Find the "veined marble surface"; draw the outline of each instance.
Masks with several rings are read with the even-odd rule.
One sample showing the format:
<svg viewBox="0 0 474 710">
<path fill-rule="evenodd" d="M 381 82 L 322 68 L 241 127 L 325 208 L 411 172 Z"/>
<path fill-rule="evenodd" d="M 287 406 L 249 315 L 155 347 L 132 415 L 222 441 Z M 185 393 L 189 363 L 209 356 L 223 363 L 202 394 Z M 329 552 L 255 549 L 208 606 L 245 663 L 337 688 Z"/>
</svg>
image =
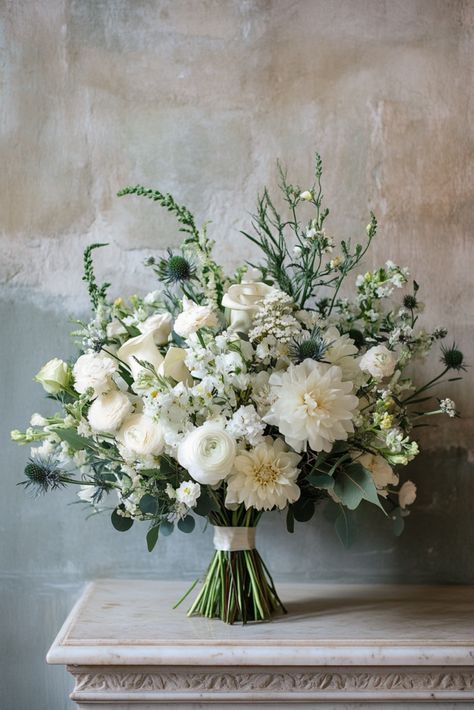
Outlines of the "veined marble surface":
<svg viewBox="0 0 474 710">
<path fill-rule="evenodd" d="M 48 663 L 110 665 L 192 665 L 196 666 L 257 665 L 283 665 L 288 666 L 317 665 L 449 665 L 474 666 L 474 587 L 461 586 L 325 585 L 307 584 L 295 585 L 282 584 L 277 587 L 289 613 L 268 623 L 228 626 L 217 620 L 187 618 L 186 611 L 191 601 L 191 594 L 176 611 L 173 606 L 186 590 L 186 583 L 125 580 L 104 580 L 89 586 L 67 620 L 48 654 Z"/>
</svg>

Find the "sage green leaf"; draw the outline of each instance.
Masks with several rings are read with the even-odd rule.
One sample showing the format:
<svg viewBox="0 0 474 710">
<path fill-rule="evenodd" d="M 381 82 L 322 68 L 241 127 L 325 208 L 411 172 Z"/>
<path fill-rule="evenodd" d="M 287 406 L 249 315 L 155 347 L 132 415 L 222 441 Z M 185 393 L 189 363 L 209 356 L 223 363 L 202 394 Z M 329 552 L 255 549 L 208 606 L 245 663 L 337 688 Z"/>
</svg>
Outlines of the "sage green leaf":
<svg viewBox="0 0 474 710">
<path fill-rule="evenodd" d="M 343 545 L 348 549 L 353 544 L 354 538 L 354 530 L 351 516 L 344 508 L 343 506 L 340 506 L 340 512 L 335 521 L 335 529 L 338 536 Z"/>
<path fill-rule="evenodd" d="M 354 463 L 339 471 L 335 477 L 334 493 L 343 503 L 348 509 L 353 510 L 358 507 L 362 500 L 366 500 L 384 510 L 379 500 L 376 488 L 371 475 L 360 463 Z"/>
<path fill-rule="evenodd" d="M 287 531 L 290 533 L 294 533 L 294 516 L 292 506 L 289 506 L 287 513 L 286 520 Z"/>
<path fill-rule="evenodd" d="M 184 533 L 190 533 L 194 530 L 195 524 L 195 519 L 191 515 L 187 515 L 186 517 L 179 520 L 177 524 L 180 531 Z"/>
<path fill-rule="evenodd" d="M 157 509 L 157 502 L 156 498 L 149 494 L 145 494 L 140 500 L 138 504 L 141 512 L 145 515 L 149 514 L 154 515 Z"/>
<path fill-rule="evenodd" d="M 147 546 L 149 553 L 153 550 L 158 540 L 159 534 L 159 526 L 154 526 L 150 528 L 146 536 Z"/>
<path fill-rule="evenodd" d="M 203 486 L 201 489 L 201 493 L 197 501 L 197 505 L 192 509 L 196 514 L 202 516 L 207 516 L 210 512 L 219 510 L 218 505 L 212 496 L 208 492 Z"/>
<path fill-rule="evenodd" d="M 313 516 L 315 511 L 315 505 L 313 501 L 307 498 L 301 498 L 292 505 L 294 519 L 299 522 L 306 522 L 310 520 Z"/>
<path fill-rule="evenodd" d="M 328 474 L 320 473 L 322 474 L 310 474 L 307 479 L 310 484 L 317 488 L 327 489 L 326 490 L 334 488 L 335 481 L 333 477 Z"/>
<path fill-rule="evenodd" d="M 171 522 L 165 520 L 160 523 L 160 530 L 162 534 L 162 535 L 167 536 L 171 535 L 174 529 L 174 524 Z"/>
<path fill-rule="evenodd" d="M 68 444 L 70 448 L 76 451 L 88 448 L 94 447 L 94 443 L 91 439 L 81 436 L 77 433 L 75 429 L 71 428 L 63 429 L 65 428 L 56 428 L 52 430 L 58 435 L 60 439 L 64 441 Z"/>
</svg>

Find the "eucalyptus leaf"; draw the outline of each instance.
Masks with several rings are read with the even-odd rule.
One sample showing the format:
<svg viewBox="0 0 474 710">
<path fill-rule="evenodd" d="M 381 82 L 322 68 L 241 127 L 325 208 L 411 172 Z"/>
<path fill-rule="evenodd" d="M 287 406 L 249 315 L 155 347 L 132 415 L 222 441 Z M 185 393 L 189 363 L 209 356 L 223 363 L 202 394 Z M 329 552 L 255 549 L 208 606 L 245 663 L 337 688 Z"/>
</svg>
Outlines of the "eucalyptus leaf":
<svg viewBox="0 0 474 710">
<path fill-rule="evenodd" d="M 290 533 L 294 533 L 295 528 L 294 523 L 295 522 L 294 517 L 292 506 L 289 506 L 288 509 L 287 513 L 286 520 L 287 531 Z"/>
<path fill-rule="evenodd" d="M 60 439 L 64 441 L 68 444 L 70 448 L 76 450 L 76 451 L 88 448 L 94 447 L 94 443 L 92 440 L 77 434 L 76 430 L 71 428 L 63 429 L 65 428 L 56 428 L 52 430 L 58 435 Z"/>
<path fill-rule="evenodd" d="M 132 526 L 134 522 L 132 518 L 120 516 L 117 511 L 119 509 L 114 509 L 111 515 L 111 521 L 114 528 L 119 531 L 122 532 L 128 531 Z"/>
<path fill-rule="evenodd" d="M 319 474 L 310 474 L 307 479 L 310 484 L 317 488 L 321 488 L 326 490 L 334 488 L 335 481 L 333 477 L 328 474 L 321 473 Z"/>
<path fill-rule="evenodd" d="M 313 501 L 309 499 L 305 498 L 301 498 L 292 505 L 294 519 L 299 522 L 306 522 L 310 520 L 313 516 L 315 511 L 315 505 Z"/>
<path fill-rule="evenodd" d="M 157 543 L 159 535 L 159 526 L 155 525 L 147 532 L 146 538 L 148 551 L 150 552 L 153 550 Z"/>
<path fill-rule="evenodd" d="M 167 536 L 171 535 L 174 529 L 174 524 L 171 522 L 165 520 L 160 523 L 160 530 L 163 536 Z"/>
<path fill-rule="evenodd" d="M 371 475 L 360 463 L 354 463 L 337 472 L 335 479 L 334 493 L 343 503 L 346 507 L 352 510 L 358 507 L 362 500 L 366 500 L 384 510 L 379 500 L 376 488 Z"/>
<path fill-rule="evenodd" d="M 140 500 L 138 504 L 141 512 L 145 515 L 149 514 L 154 515 L 157 509 L 157 499 L 149 494 L 145 494 Z"/>
<path fill-rule="evenodd" d="M 340 505 L 340 512 L 335 521 L 335 529 L 338 536 L 343 545 L 348 548 L 354 543 L 354 530 L 350 514 Z"/>
<path fill-rule="evenodd" d="M 179 520 L 177 526 L 180 531 L 184 533 L 190 533 L 194 530 L 195 526 L 195 519 L 191 515 L 187 515 L 186 517 Z"/>
<path fill-rule="evenodd" d="M 201 488 L 201 493 L 197 501 L 197 505 L 192 509 L 196 514 L 202 516 L 207 516 L 210 512 L 220 510 L 216 502 L 204 487 Z"/>
</svg>

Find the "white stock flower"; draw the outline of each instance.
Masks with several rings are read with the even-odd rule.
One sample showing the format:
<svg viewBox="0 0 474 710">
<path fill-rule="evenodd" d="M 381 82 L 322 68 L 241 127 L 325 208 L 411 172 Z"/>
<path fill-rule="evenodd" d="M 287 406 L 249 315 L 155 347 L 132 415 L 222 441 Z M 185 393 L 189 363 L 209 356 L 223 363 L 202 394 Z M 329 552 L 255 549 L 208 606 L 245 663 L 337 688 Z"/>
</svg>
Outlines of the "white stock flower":
<svg viewBox="0 0 474 710">
<path fill-rule="evenodd" d="M 352 393 L 352 382 L 342 380 L 342 372 L 340 368 L 306 358 L 300 365 L 290 365 L 287 371 L 272 373 L 269 382 L 276 399 L 269 411 L 263 418 L 267 423 L 278 427 L 287 442 L 298 452 L 305 450 L 307 444 L 315 451 L 330 451 L 334 442 L 338 440 L 346 440 L 348 434 L 354 431 L 352 420 L 359 401 Z"/>
<path fill-rule="evenodd" d="M 140 456 L 155 455 L 160 454 L 164 446 L 164 438 L 161 426 L 151 418 L 141 413 L 136 413 L 128 417 L 124 422 L 116 437 L 119 442 L 124 446 L 127 451 Z"/>
<path fill-rule="evenodd" d="M 201 488 L 199 484 L 192 481 L 183 481 L 180 485 L 175 492 L 175 496 L 177 501 L 185 505 L 189 508 L 193 508 L 196 504 L 201 492 Z"/>
<path fill-rule="evenodd" d="M 239 439 L 244 438 L 248 441 L 250 445 L 254 446 L 260 443 L 265 428 L 265 424 L 252 404 L 246 406 L 242 406 L 233 414 L 232 418 L 228 423 L 226 429 L 235 439 Z"/>
<path fill-rule="evenodd" d="M 30 425 L 36 427 L 45 426 L 48 424 L 48 420 L 40 414 L 38 413 L 34 413 L 31 417 L 30 421 Z"/>
<path fill-rule="evenodd" d="M 183 299 L 183 311 L 177 317 L 174 324 L 174 331 L 181 337 L 186 338 L 204 327 L 216 327 L 218 323 L 216 314 L 212 307 L 208 306 L 203 306 L 196 303 L 184 296 Z"/>
<path fill-rule="evenodd" d="M 387 496 L 386 488 L 391 485 L 398 486 L 399 479 L 389 464 L 382 456 L 364 452 L 363 454 L 355 457 L 355 462 L 360 464 L 371 473 L 375 485 L 378 493 L 384 497 Z"/>
<path fill-rule="evenodd" d="M 399 504 L 402 509 L 406 509 L 406 506 L 410 505 L 415 501 L 416 497 L 417 487 L 412 481 L 408 480 L 401 487 L 398 494 L 399 500 Z"/>
<path fill-rule="evenodd" d="M 56 394 L 64 389 L 68 385 L 70 378 L 69 366 L 62 360 L 57 358 L 53 358 L 44 365 L 37 374 L 34 379 L 41 384 L 46 392 L 50 394 Z"/>
<path fill-rule="evenodd" d="M 379 379 L 390 376 L 393 374 L 397 360 L 395 353 L 387 349 L 387 347 L 383 345 L 378 345 L 369 349 L 362 357 L 359 364 L 361 370 L 367 372 L 375 378 Z"/>
<path fill-rule="evenodd" d="M 234 331 L 246 332 L 251 328 L 253 317 L 257 310 L 259 305 L 267 295 L 274 291 L 274 288 L 262 282 L 244 282 L 232 285 L 224 295 L 222 301 L 222 305 L 226 308 L 230 309 L 230 329 Z"/>
<path fill-rule="evenodd" d="M 117 357 L 129 367 L 134 381 L 144 369 L 137 360 L 149 362 L 157 371 L 164 359 L 155 344 L 154 337 L 152 331 L 127 340 L 117 351 Z"/>
<path fill-rule="evenodd" d="M 178 461 L 190 474 L 198 483 L 213 485 L 217 484 L 229 475 L 232 469 L 236 453 L 236 445 L 234 439 L 226 432 L 221 424 L 210 421 L 188 433 L 178 448 Z"/>
<path fill-rule="evenodd" d="M 296 483 L 299 473 L 298 464 L 301 458 L 298 454 L 290 451 L 282 439 L 274 440 L 270 437 L 265 437 L 264 441 L 250 451 L 244 451 L 237 456 L 234 463 L 234 469 L 227 482 L 227 492 L 225 505 L 232 509 L 242 502 L 248 510 L 251 506 L 257 510 L 270 510 L 275 507 L 282 509 L 289 503 L 295 502 L 300 496 L 300 489 Z"/>
<path fill-rule="evenodd" d="M 117 389 L 112 391 L 98 396 L 92 404 L 88 413 L 88 421 L 94 431 L 99 432 L 115 432 L 121 425 L 126 416 L 132 411 L 132 405 L 127 395 Z"/>
<path fill-rule="evenodd" d="M 153 335 L 154 341 L 157 345 L 165 345 L 167 342 L 172 329 L 172 315 L 168 312 L 150 315 L 146 320 L 138 324 L 138 328 L 142 334 L 146 334 L 150 333 Z"/>
<path fill-rule="evenodd" d="M 95 397 L 109 390 L 112 386 L 112 375 L 118 370 L 118 366 L 112 358 L 101 352 L 97 353 L 94 352 L 81 355 L 76 362 L 73 368 L 74 382 L 74 387 L 80 394 L 85 393 L 87 389 L 92 388 Z"/>
</svg>

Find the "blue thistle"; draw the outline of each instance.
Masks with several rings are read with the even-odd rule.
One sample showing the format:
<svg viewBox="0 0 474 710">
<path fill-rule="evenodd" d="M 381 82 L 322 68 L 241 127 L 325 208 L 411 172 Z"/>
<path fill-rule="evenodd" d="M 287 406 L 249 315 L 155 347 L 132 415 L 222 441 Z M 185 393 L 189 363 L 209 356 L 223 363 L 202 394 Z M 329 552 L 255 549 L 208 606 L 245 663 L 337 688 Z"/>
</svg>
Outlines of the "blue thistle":
<svg viewBox="0 0 474 710">
<path fill-rule="evenodd" d="M 23 485 L 28 489 L 33 489 L 36 496 L 64 487 L 70 481 L 59 468 L 56 461 L 50 457 L 46 457 L 35 454 L 29 460 L 24 470 L 27 480 L 19 483 L 18 485 Z"/>
<path fill-rule="evenodd" d="M 452 369 L 458 371 L 462 370 L 466 371 L 466 366 L 464 364 L 464 356 L 462 352 L 458 349 L 455 342 L 450 346 L 442 346 L 441 350 L 442 350 L 441 362 L 445 365 L 447 369 Z"/>
</svg>

